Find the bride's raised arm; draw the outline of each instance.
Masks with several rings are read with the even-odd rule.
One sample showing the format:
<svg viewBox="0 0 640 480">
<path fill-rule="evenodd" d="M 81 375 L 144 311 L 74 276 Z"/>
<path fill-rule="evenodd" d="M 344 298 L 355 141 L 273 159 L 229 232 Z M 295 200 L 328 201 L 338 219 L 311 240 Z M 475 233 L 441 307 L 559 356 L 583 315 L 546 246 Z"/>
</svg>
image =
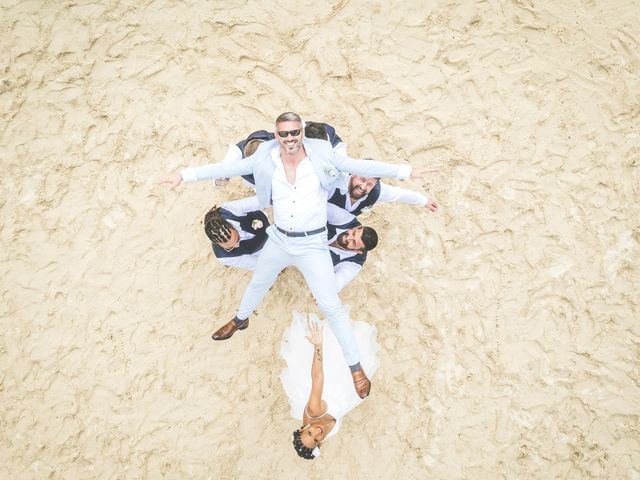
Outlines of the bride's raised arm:
<svg viewBox="0 0 640 480">
<path fill-rule="evenodd" d="M 308 416 L 313 417 L 319 416 L 325 413 L 326 409 L 326 403 L 322 401 L 322 394 L 324 381 L 323 362 L 323 337 L 322 333 L 323 329 L 314 321 L 309 320 L 308 323 L 309 334 L 306 338 L 314 347 L 311 372 L 312 385 L 309 400 L 306 407 Z"/>
</svg>

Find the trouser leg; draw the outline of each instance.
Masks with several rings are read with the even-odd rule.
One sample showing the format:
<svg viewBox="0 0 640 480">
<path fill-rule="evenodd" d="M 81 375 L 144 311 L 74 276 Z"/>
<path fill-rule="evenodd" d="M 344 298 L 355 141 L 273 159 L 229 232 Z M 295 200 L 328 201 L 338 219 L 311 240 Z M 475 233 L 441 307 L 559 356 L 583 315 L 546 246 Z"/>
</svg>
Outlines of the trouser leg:
<svg viewBox="0 0 640 480">
<path fill-rule="evenodd" d="M 291 259 L 289 254 L 281 249 L 271 238 L 268 238 L 258 258 L 254 272 L 250 282 L 246 288 L 237 313 L 237 318 L 243 320 L 249 317 L 261 302 L 265 294 L 273 284 L 281 271 L 287 266 L 291 264 Z"/>
<path fill-rule="evenodd" d="M 360 361 L 360 355 L 353 331 L 352 326 L 346 311 L 342 304 L 337 292 L 335 276 L 333 266 L 328 248 L 318 249 L 308 254 L 294 258 L 294 264 L 302 273 L 319 307 L 326 317 L 341 347 L 346 361 L 348 365 L 354 365 Z"/>
</svg>

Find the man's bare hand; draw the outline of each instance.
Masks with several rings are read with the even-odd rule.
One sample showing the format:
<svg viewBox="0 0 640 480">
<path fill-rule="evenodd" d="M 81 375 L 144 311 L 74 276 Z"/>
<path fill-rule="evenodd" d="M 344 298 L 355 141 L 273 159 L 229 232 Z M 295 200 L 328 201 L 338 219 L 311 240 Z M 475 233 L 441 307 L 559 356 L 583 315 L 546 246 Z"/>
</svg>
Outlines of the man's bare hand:
<svg viewBox="0 0 640 480">
<path fill-rule="evenodd" d="M 179 172 L 173 172 L 162 177 L 158 179 L 156 183 L 161 184 L 167 184 L 169 189 L 175 189 L 182 181 L 182 177 Z"/>
<path fill-rule="evenodd" d="M 412 167 L 412 169 L 410 177 L 413 178 L 421 178 L 425 177 L 428 173 L 436 173 L 440 171 L 437 169 L 433 169 L 429 167 L 425 166 L 415 166 L 417 167 Z"/>
<path fill-rule="evenodd" d="M 435 201 L 431 200 L 425 206 L 425 208 L 427 208 L 432 212 L 436 212 L 438 209 L 438 205 Z"/>
</svg>

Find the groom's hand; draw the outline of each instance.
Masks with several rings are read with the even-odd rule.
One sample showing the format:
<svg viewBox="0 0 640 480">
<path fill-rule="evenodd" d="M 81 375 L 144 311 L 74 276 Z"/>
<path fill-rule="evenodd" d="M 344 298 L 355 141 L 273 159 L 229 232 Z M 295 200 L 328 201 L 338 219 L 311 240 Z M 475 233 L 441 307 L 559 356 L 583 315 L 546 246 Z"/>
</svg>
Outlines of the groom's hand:
<svg viewBox="0 0 640 480">
<path fill-rule="evenodd" d="M 432 212 L 436 212 L 438 209 L 438 205 L 435 201 L 431 200 L 425 205 L 425 208 L 429 209 Z"/>
</svg>

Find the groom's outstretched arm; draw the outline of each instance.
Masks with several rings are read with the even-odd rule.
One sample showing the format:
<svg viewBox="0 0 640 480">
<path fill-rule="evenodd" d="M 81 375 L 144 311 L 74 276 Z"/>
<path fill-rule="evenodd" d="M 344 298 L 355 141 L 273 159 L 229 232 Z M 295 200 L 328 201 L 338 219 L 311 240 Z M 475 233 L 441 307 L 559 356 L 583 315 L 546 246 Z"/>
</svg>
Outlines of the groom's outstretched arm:
<svg viewBox="0 0 640 480">
<path fill-rule="evenodd" d="M 214 164 L 210 164 L 197 167 L 189 167 L 166 175 L 158 180 L 158 183 L 163 183 L 168 185 L 172 189 L 176 187 L 183 182 L 191 182 L 223 178 L 228 178 L 253 173 L 253 168 L 255 164 L 255 158 L 252 156 L 233 162 L 226 162 Z"/>
<path fill-rule="evenodd" d="M 333 159 L 333 164 L 341 171 L 369 178 L 394 178 L 398 179 L 417 178 L 423 177 L 426 173 L 436 171 L 424 166 L 418 167 L 413 167 L 410 165 L 391 164 L 373 160 L 358 160 L 342 155 L 335 155 Z"/>
<path fill-rule="evenodd" d="M 172 172 L 159 179 L 157 183 L 163 183 L 168 185 L 172 189 L 176 187 L 183 182 L 191 182 L 224 178 L 228 178 L 236 176 L 247 175 L 253 173 L 257 161 L 264 156 L 264 152 L 273 147 L 276 140 L 262 143 L 254 154 L 245 158 L 231 162 L 225 162 L 205 165 L 197 167 L 190 167 L 183 169 L 178 172 Z"/>
</svg>

